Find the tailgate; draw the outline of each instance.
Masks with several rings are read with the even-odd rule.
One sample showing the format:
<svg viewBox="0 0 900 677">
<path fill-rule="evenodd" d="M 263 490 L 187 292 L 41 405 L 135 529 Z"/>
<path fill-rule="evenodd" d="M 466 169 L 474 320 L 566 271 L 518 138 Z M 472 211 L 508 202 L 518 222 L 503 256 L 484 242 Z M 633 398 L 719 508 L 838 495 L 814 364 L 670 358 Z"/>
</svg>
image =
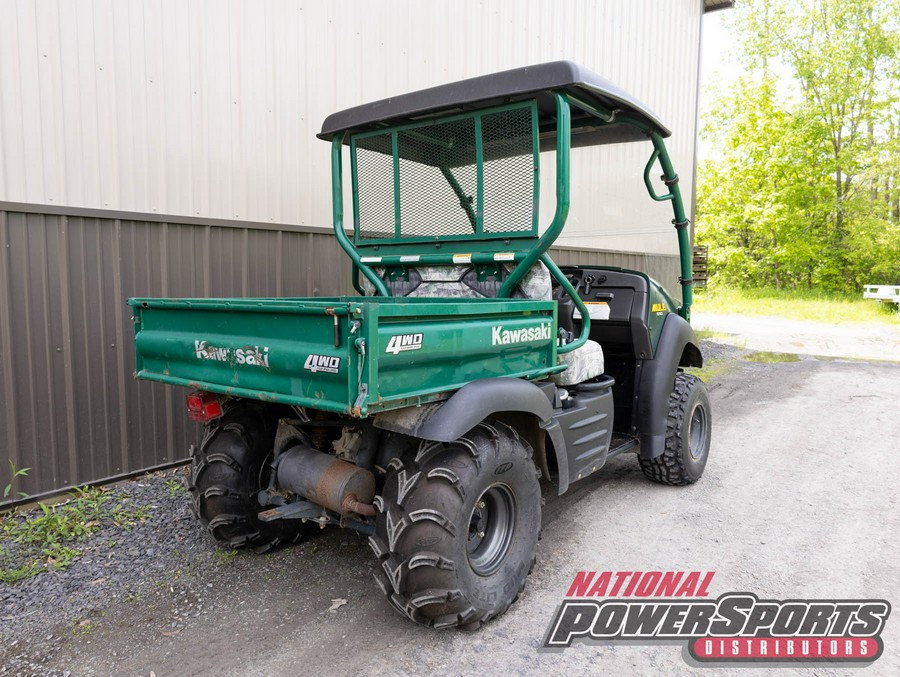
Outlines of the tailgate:
<svg viewBox="0 0 900 677">
<path fill-rule="evenodd" d="M 369 413 L 442 399 L 472 380 L 497 376 L 537 378 L 562 369 L 556 365 L 556 302 L 526 300 L 342 297 L 327 299 L 129 299 L 134 311 L 137 377 L 224 394 L 363 416 Z"/>
<path fill-rule="evenodd" d="M 134 308 L 136 359 L 136 377 L 236 396 L 344 412 L 357 396 L 357 352 L 349 339 L 348 307 L 337 299 L 131 299 L 127 302 Z"/>
</svg>

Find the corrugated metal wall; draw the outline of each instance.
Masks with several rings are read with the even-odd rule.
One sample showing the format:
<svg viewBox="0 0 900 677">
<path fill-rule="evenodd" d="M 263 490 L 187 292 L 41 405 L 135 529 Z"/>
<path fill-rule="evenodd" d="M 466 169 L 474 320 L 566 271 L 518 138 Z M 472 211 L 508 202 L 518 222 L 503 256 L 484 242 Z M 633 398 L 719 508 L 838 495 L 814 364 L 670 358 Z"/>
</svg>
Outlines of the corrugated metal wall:
<svg viewBox="0 0 900 677">
<path fill-rule="evenodd" d="M 330 223 L 329 146 L 313 137 L 325 116 L 336 110 L 411 90 L 513 67 L 566 57 L 587 65 L 651 106 L 672 129 L 671 152 L 689 203 L 692 193 L 701 0 L 459 0 L 439 3 L 416 0 L 243 1 L 237 0 L 2 0 L 0 14 L 0 200 L 325 227 Z M 561 242 L 571 246 L 676 253 L 668 207 L 648 200 L 640 177 L 650 144 L 579 150 L 574 159 L 571 219 Z"/>
<path fill-rule="evenodd" d="M 9 482 L 7 459 L 31 470 L 16 489 L 34 495 L 63 487 L 120 475 L 185 458 L 188 446 L 197 441 L 198 428 L 186 419 L 181 389 L 133 379 L 134 363 L 132 328 L 126 296 L 322 296 L 349 292 L 349 262 L 330 233 L 261 224 L 185 219 L 167 222 L 147 215 L 57 209 L 0 203 L 0 487 Z M 677 275 L 677 259 L 669 256 L 590 252 L 559 248 L 552 255 L 560 264 L 601 263 L 641 269 L 662 280 L 673 281 Z"/>
<path fill-rule="evenodd" d="M 319 296 L 348 292 L 349 264 L 330 233 L 267 229 L 254 224 L 199 225 L 195 223 L 152 222 L 123 213 L 117 218 L 8 211 L 0 212 L 0 415 L 0 485 L 5 485 L 7 459 L 32 470 L 17 489 L 32 494 L 142 469 L 184 458 L 189 444 L 196 441 L 197 428 L 185 419 L 181 391 L 133 379 L 134 347 L 129 308 L 124 303 L 126 296 Z"/>
</svg>

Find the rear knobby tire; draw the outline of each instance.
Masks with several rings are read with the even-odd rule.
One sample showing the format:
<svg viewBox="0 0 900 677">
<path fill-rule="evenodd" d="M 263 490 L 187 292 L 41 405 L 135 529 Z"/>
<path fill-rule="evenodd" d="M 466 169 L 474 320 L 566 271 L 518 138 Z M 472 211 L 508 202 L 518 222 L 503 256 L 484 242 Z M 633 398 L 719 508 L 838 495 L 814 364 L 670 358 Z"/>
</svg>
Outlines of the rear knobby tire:
<svg viewBox="0 0 900 677">
<path fill-rule="evenodd" d="M 227 408 L 223 416 L 207 424 L 201 445 L 194 448 L 190 491 L 194 513 L 217 541 L 226 547 L 237 548 L 248 547 L 260 553 L 282 546 L 296 543 L 310 527 L 297 520 L 285 520 L 266 523 L 258 519 L 257 514 L 266 508 L 257 501 L 258 490 L 267 486 L 277 424 L 277 420 L 266 411 L 264 405 L 250 401 L 238 401 Z"/>
<path fill-rule="evenodd" d="M 646 477 L 655 482 L 675 486 L 689 485 L 699 480 L 704 471 L 709 453 L 711 433 L 711 410 L 708 395 L 704 384 L 698 377 L 678 372 L 669 401 L 665 449 L 664 454 L 652 459 L 639 458 L 641 467 Z"/>
<path fill-rule="evenodd" d="M 482 423 L 452 443 L 422 442 L 414 458 L 392 460 L 383 494 L 375 499 L 377 513 L 375 533 L 369 542 L 378 559 L 375 579 L 396 610 L 421 625 L 438 628 L 457 627 L 471 631 L 504 612 L 518 597 L 533 566 L 541 519 L 541 500 L 538 473 L 533 462 L 531 448 L 512 428 L 500 423 Z"/>
</svg>

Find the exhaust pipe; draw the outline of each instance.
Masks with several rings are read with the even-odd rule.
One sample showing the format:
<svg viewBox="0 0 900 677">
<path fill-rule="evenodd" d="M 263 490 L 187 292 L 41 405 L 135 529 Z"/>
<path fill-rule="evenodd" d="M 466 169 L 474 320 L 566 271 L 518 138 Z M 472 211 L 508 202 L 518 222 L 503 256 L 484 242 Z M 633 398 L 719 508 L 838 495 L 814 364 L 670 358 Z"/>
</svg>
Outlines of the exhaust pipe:
<svg viewBox="0 0 900 677">
<path fill-rule="evenodd" d="M 372 504 L 375 490 L 375 478 L 371 472 L 307 446 L 297 445 L 280 454 L 275 463 L 277 485 L 341 515 L 352 513 L 368 516 L 375 516 L 375 509 Z"/>
</svg>

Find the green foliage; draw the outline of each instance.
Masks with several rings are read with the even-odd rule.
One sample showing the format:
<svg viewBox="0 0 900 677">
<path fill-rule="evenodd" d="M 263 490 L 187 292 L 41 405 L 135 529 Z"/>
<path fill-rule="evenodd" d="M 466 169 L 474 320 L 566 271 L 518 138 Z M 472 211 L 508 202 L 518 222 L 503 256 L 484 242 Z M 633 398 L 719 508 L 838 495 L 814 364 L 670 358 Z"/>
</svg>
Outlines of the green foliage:
<svg viewBox="0 0 900 677">
<path fill-rule="evenodd" d="M 796 362 L 800 361 L 800 355 L 793 353 L 774 352 L 766 351 L 750 352 L 742 358 L 747 361 L 759 363 L 777 363 Z"/>
<path fill-rule="evenodd" d="M 116 505 L 109 513 L 109 517 L 116 526 L 128 532 L 136 524 L 150 518 L 152 514 L 152 507 L 147 505 L 135 506 Z"/>
<path fill-rule="evenodd" d="M 215 557 L 217 566 L 222 566 L 227 564 L 233 560 L 239 553 L 239 551 L 235 549 L 228 550 L 216 550 Z"/>
<path fill-rule="evenodd" d="M 175 498 L 184 493 L 185 493 L 185 486 L 183 482 L 180 478 L 170 478 L 165 481 L 165 486 L 167 489 L 170 497 Z"/>
<path fill-rule="evenodd" d="M 48 566 L 55 570 L 64 570 L 76 559 L 81 556 L 81 552 L 71 547 L 56 543 L 42 549 L 42 553 L 47 559 Z"/>
<path fill-rule="evenodd" d="M 709 246 L 711 276 L 733 285 L 861 291 L 862 284 L 894 284 L 900 281 L 900 83 L 900 6 L 896 0 L 807 0 L 797 3 L 779 3 L 772 0 L 744 0 L 735 11 L 735 32 L 741 36 L 746 75 L 717 100 L 703 131 L 714 147 L 713 159 L 700 166 L 697 200 L 697 240 Z"/>
<path fill-rule="evenodd" d="M 17 567 L 8 568 L 0 567 L 0 582 L 7 584 L 11 584 L 31 577 L 41 573 L 44 569 L 39 561 L 30 560 Z"/>
<path fill-rule="evenodd" d="M 685 372 L 699 378 L 708 385 L 716 381 L 729 372 L 734 365 L 733 361 L 725 359 L 713 359 L 705 361 L 702 368 L 693 367 L 685 368 Z"/>
<path fill-rule="evenodd" d="M 128 531 L 135 523 L 150 518 L 150 506 L 131 506 L 115 500 L 110 492 L 102 488 L 82 487 L 74 490 L 67 502 L 54 505 L 40 503 L 36 509 L 26 513 L 10 512 L 0 516 L 0 582 L 11 584 L 51 569 L 64 570 L 83 553 L 72 546 L 108 523 Z"/>
<path fill-rule="evenodd" d="M 9 463 L 11 474 L 11 479 L 9 484 L 5 485 L 3 492 L 3 498 L 8 498 L 10 495 L 17 478 L 25 476 L 26 477 L 31 468 L 17 468 L 14 462 L 10 458 Z M 28 494 L 23 492 L 18 492 L 17 495 L 23 498 L 27 498 Z"/>
<path fill-rule="evenodd" d="M 72 506 L 49 506 L 45 504 L 39 504 L 40 513 L 36 516 L 24 519 L 15 531 L 14 540 L 23 543 L 29 543 L 53 545 L 63 542 L 77 539 L 96 530 L 98 524 L 94 521 L 89 521 L 84 513 Z"/>
</svg>

